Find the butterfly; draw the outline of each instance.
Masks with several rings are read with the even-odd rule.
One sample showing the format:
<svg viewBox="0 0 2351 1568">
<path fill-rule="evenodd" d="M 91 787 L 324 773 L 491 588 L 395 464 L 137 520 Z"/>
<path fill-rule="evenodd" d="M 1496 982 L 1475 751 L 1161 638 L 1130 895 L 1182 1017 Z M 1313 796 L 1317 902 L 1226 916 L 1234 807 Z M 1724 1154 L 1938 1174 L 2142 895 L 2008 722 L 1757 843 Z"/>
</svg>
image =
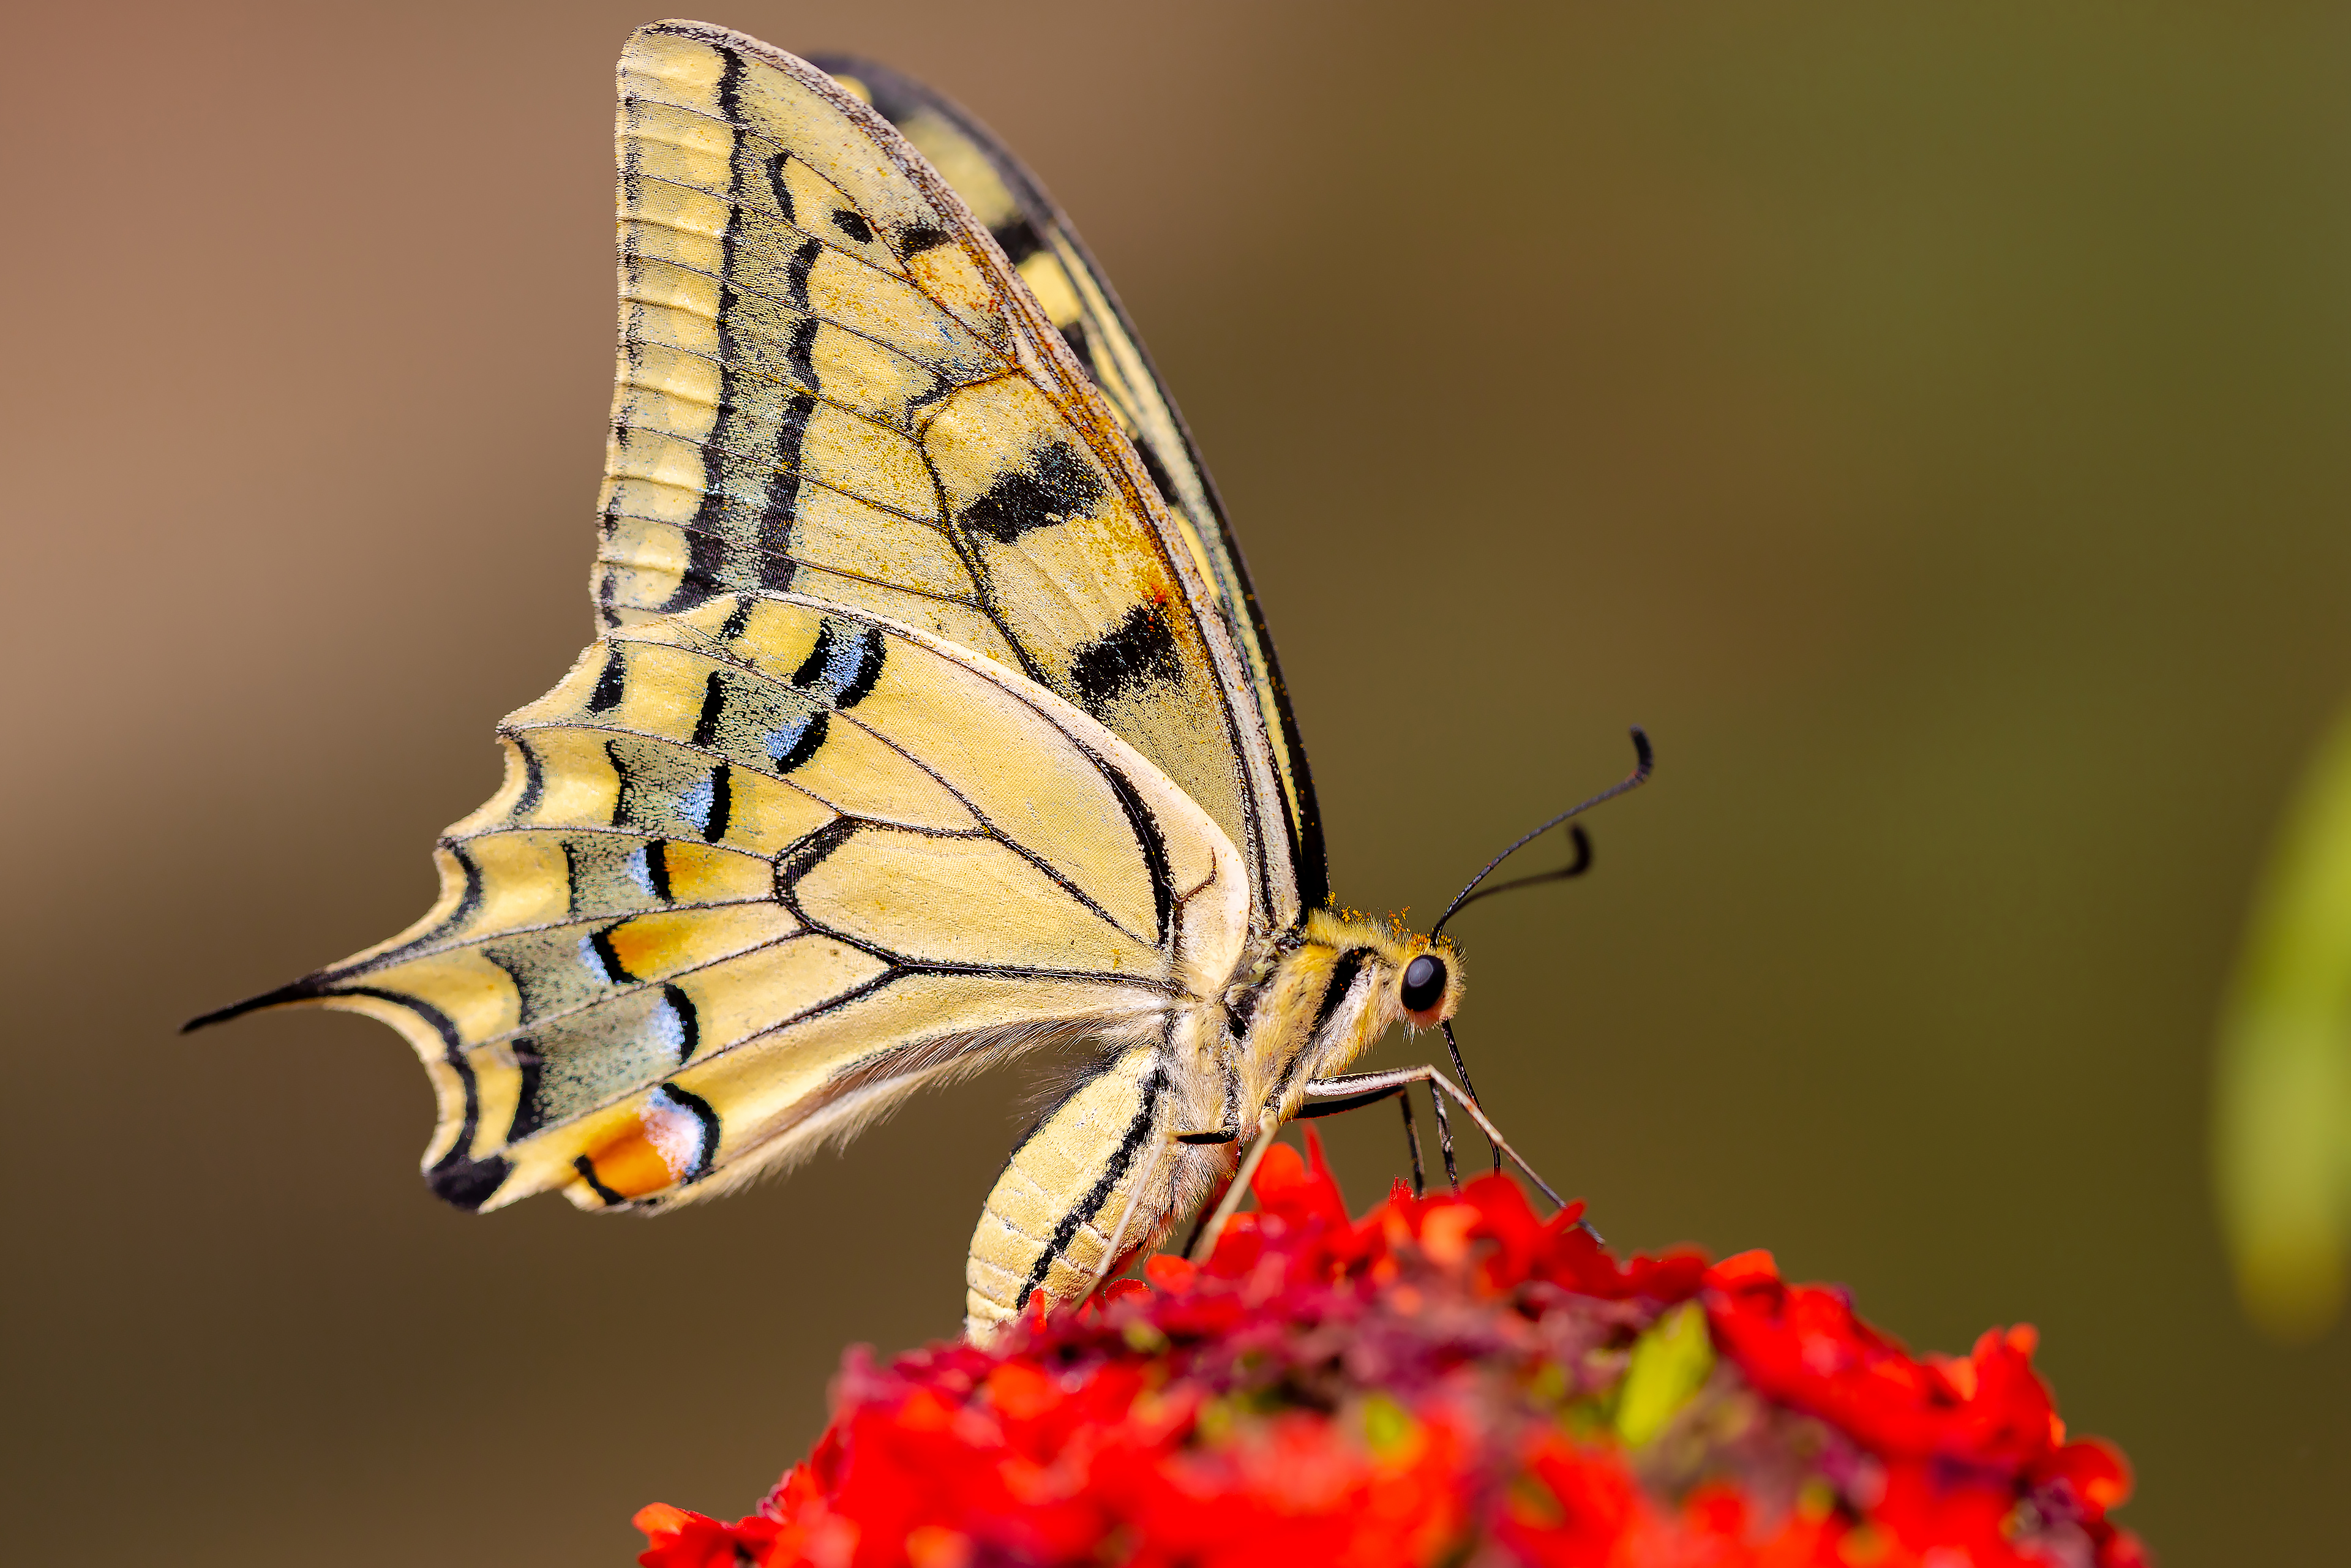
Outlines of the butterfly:
<svg viewBox="0 0 2351 1568">
<path fill-rule="evenodd" d="M 1502 1142 L 1466 1092 L 1432 1068 L 1347 1076 L 1341 1071 L 1394 1025 L 1445 1025 L 1463 993 L 1451 943 L 1332 910 L 1309 766 L 1246 571 L 1186 430 L 1100 272 L 1044 191 L 989 134 L 942 97 L 870 62 L 806 61 L 724 28 L 674 20 L 633 34 L 618 68 L 619 350 L 593 583 L 599 637 L 554 690 L 503 720 L 504 784 L 438 842 L 439 899 L 415 925 L 374 947 L 189 1027 L 277 1006 L 321 1005 L 381 1019 L 415 1048 L 438 1097 L 425 1179 L 449 1203 L 486 1210 L 552 1188 L 587 1209 L 663 1207 L 720 1192 L 847 1135 L 908 1092 L 1049 1046 L 1088 1047 L 1090 1064 L 1019 1145 L 986 1202 L 967 1263 L 967 1332 L 984 1336 L 1035 1301 L 1074 1302 L 1226 1183 L 1225 1214 L 1282 1122 L 1429 1085 Z"/>
</svg>

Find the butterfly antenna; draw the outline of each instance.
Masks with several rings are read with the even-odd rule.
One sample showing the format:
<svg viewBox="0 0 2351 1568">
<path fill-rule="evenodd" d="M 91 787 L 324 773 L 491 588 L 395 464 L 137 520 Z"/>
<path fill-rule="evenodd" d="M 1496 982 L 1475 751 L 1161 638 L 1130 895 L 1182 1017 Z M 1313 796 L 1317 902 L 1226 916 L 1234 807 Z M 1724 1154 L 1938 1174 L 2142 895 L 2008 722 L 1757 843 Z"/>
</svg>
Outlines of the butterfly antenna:
<svg viewBox="0 0 2351 1568">
<path fill-rule="evenodd" d="M 1589 841 L 1580 826 L 1571 830 L 1577 858 L 1567 867 L 1519 879 L 1479 892 L 1480 884 L 1510 857 L 1558 825 L 1646 781 L 1654 768 L 1654 750 L 1644 730 L 1636 725 L 1629 730 L 1637 758 L 1634 770 L 1611 787 L 1550 819 L 1514 841 L 1472 878 L 1429 931 L 1433 940 L 1454 915 L 1476 898 L 1520 887 L 1579 875 L 1590 867 L 1592 855 Z"/>
<path fill-rule="evenodd" d="M 1531 885 L 1580 876 L 1591 867 L 1593 855 L 1590 839 L 1579 824 L 1569 829 L 1576 854 L 1567 866 L 1515 879 L 1480 891 L 1480 884 L 1510 856 L 1553 828 L 1592 808 L 1645 783 L 1654 769 L 1654 750 L 1644 730 L 1636 725 L 1630 731 L 1636 755 L 1636 766 L 1625 779 L 1522 835 L 1494 858 L 1471 879 L 1430 930 L 1432 941 L 1453 916 L 1477 899 Z M 1473 1107 L 1479 1102 L 1449 1019 L 1439 1025 L 1463 1089 Z M 1495 1172 L 1501 1170 L 1502 1151 L 1498 1145 L 1491 1149 Z"/>
<path fill-rule="evenodd" d="M 1460 900 L 1451 915 L 1484 898 L 1531 885 L 1577 877 L 1588 871 L 1593 862 L 1592 841 L 1578 823 L 1570 827 L 1569 831 L 1576 857 L 1566 866 L 1551 871 L 1534 873 L 1484 887 Z"/>
</svg>

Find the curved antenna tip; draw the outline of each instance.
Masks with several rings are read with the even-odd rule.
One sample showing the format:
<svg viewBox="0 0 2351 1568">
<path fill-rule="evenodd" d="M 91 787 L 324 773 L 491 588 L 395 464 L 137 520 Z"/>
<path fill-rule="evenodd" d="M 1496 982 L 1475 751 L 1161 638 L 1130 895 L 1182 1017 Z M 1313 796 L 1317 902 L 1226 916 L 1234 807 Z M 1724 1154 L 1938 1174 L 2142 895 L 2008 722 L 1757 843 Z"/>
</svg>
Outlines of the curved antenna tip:
<svg viewBox="0 0 2351 1568">
<path fill-rule="evenodd" d="M 1645 728 L 1635 724 L 1629 727 L 1636 756 L 1636 766 L 1630 774 L 1599 793 L 1554 816 L 1516 840 L 1470 880 L 1431 928 L 1432 940 L 1442 932 L 1447 923 L 1476 896 L 1480 884 L 1508 858 L 1549 831 L 1588 810 L 1645 783 L 1654 771 L 1655 752 Z M 1580 828 L 1573 830 L 1577 852 L 1576 863 L 1562 873 L 1545 873 L 1503 885 L 1510 888 L 1580 874 L 1590 864 L 1590 845 Z"/>
</svg>

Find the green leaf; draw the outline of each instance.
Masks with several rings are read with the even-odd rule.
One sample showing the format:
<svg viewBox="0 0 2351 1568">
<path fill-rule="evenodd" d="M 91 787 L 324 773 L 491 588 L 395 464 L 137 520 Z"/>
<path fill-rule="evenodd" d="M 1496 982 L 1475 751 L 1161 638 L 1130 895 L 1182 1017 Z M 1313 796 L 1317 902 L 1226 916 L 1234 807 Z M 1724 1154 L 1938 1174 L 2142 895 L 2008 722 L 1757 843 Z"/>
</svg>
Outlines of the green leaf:
<svg viewBox="0 0 2351 1568">
<path fill-rule="evenodd" d="M 1364 1402 L 1362 1412 L 1366 1445 L 1374 1454 L 1382 1458 L 1391 1458 L 1401 1452 L 1417 1434 L 1418 1423 L 1405 1408 L 1385 1394 L 1374 1393 Z"/>
<path fill-rule="evenodd" d="M 1695 1302 L 1687 1302 L 1661 1316 L 1633 1345 L 1627 1372 L 1620 1385 L 1614 1425 L 1619 1437 L 1628 1447 L 1639 1447 L 1653 1439 L 1698 1393 L 1711 1373 L 1715 1358 L 1703 1310 Z"/>
<path fill-rule="evenodd" d="M 2335 1320 L 2345 1298 L 2346 1247 L 2351 1247 L 2351 714 L 2345 715 L 2313 761 L 2277 841 L 2254 903 L 2246 939 L 2219 1030 L 2212 1150 L 2218 1202 L 2241 1300 L 2252 1321 L 2275 1337 L 2294 1342 L 2315 1338 Z"/>
</svg>

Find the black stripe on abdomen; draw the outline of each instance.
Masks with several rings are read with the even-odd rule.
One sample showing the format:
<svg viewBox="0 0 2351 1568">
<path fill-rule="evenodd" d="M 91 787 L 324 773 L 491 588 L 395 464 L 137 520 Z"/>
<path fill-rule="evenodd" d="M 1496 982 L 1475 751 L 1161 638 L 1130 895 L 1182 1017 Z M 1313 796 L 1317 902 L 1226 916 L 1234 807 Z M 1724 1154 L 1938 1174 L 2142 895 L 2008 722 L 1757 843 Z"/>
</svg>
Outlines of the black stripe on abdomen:
<svg viewBox="0 0 2351 1568">
<path fill-rule="evenodd" d="M 1040 1287 L 1053 1261 L 1062 1257 L 1080 1228 L 1096 1216 L 1132 1166 L 1137 1151 L 1147 1139 L 1156 1117 L 1157 1101 L 1168 1085 L 1164 1068 L 1155 1068 L 1144 1086 L 1141 1103 L 1103 1174 L 1081 1202 L 1065 1214 L 1011 1303 L 1016 1312 L 1024 1311 L 1033 1292 Z M 1116 1245 L 1117 1238 L 1109 1238 L 1110 1244 Z"/>
</svg>

